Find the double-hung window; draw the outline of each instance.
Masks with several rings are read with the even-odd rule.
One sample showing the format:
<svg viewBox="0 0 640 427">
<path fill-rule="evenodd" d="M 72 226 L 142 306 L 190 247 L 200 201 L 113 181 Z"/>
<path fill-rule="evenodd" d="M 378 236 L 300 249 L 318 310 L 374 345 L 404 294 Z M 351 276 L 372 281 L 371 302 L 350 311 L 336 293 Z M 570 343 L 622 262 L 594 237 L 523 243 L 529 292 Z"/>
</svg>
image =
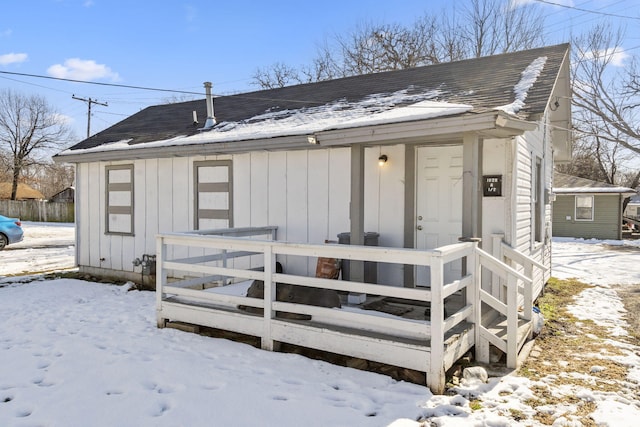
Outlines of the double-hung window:
<svg viewBox="0 0 640 427">
<path fill-rule="evenodd" d="M 593 195 L 575 195 L 575 217 L 576 221 L 594 221 L 594 199 Z"/>
</svg>

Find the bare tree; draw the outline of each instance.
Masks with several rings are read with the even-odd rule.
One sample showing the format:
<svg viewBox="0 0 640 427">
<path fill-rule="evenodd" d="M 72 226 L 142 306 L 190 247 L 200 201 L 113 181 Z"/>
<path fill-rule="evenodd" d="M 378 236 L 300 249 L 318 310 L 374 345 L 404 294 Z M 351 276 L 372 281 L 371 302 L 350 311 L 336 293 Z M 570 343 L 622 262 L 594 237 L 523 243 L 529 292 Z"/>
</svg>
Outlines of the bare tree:
<svg viewBox="0 0 640 427">
<path fill-rule="evenodd" d="M 635 66 L 627 69 L 616 66 L 622 52 L 620 47 L 624 31 L 612 29 L 610 25 L 600 24 L 574 42 L 574 53 L 573 98 L 574 106 L 583 111 L 582 116 L 583 120 L 576 120 L 576 127 L 585 127 L 585 121 L 592 127 L 596 124 L 599 137 L 608 141 L 619 144 L 636 154 L 640 154 L 640 127 L 637 116 L 640 103 L 640 88 L 633 86 L 637 76 Z"/>
<path fill-rule="evenodd" d="M 303 82 L 300 72 L 294 68 L 278 61 L 269 67 L 257 69 L 253 75 L 254 82 L 264 89 L 269 89 L 282 87 Z"/>
<path fill-rule="evenodd" d="M 173 104 L 185 102 L 190 101 L 197 99 L 198 98 L 194 95 L 189 95 L 187 94 L 175 95 L 176 94 L 169 96 L 162 99 L 163 104 Z"/>
<path fill-rule="evenodd" d="M 578 118 L 574 121 L 581 124 L 574 129 L 574 135 L 573 154 L 571 163 L 557 166 L 558 171 L 572 175 L 616 185 L 624 185 L 629 180 L 628 167 L 633 159 L 633 155 L 618 142 L 614 138 L 604 137 L 597 121 L 590 122 L 583 117 L 586 111 L 577 111 L 575 115 Z"/>
<path fill-rule="evenodd" d="M 73 186 L 75 173 L 75 169 L 72 165 L 49 162 L 39 163 L 23 168 L 22 172 L 21 181 L 38 190 L 48 199 L 54 195 L 67 188 Z"/>
<path fill-rule="evenodd" d="M 460 29 L 462 25 L 458 14 L 453 13 L 451 14 L 443 14 L 440 19 L 439 28 L 436 41 L 439 51 L 440 62 L 449 62 L 461 60 L 468 57 L 467 41 L 462 36 Z"/>
<path fill-rule="evenodd" d="M 469 51 L 468 56 L 479 57 L 528 49 L 542 45 L 544 41 L 544 21 L 541 9 L 532 3 L 516 5 L 513 1 L 506 0 L 471 0 L 468 7 L 464 9 L 461 24 L 459 31 L 465 41 L 466 47 Z"/>
<path fill-rule="evenodd" d="M 538 6 L 534 4 L 515 5 L 512 0 L 471 0 L 470 6 L 459 13 L 445 11 L 437 14 L 426 13 L 412 24 L 407 26 L 395 23 L 371 24 L 360 24 L 351 33 L 335 35 L 318 47 L 316 55 L 309 65 L 297 68 L 279 62 L 265 68 L 258 69 L 254 74 L 253 83 L 263 88 L 281 87 L 292 84 L 318 81 L 353 75 L 367 74 L 413 67 L 532 48 L 543 44 L 543 19 Z"/>
<path fill-rule="evenodd" d="M 573 149 L 571 162 L 556 164 L 555 169 L 559 172 L 570 175 L 584 178 L 603 182 L 607 181 L 606 175 L 603 171 L 603 166 L 598 160 L 598 156 L 594 154 L 594 150 L 591 141 L 583 137 L 579 136 L 573 141 Z"/>
<path fill-rule="evenodd" d="M 8 89 L 0 91 L 0 149 L 8 160 L 11 172 L 12 188 L 11 199 L 15 201 L 18 182 L 24 168 L 42 161 L 53 150 L 59 149 L 70 140 L 71 134 L 64 120 L 49 105 L 43 97 L 37 96 L 26 96 Z"/>
<path fill-rule="evenodd" d="M 410 27 L 404 27 L 398 24 L 368 25 L 358 28 L 352 33 L 347 36 L 337 36 L 336 40 L 340 48 L 340 52 L 346 75 L 369 74 L 384 71 L 402 69 L 440 62 L 435 42 L 436 36 L 438 30 L 435 19 L 425 16 Z"/>
</svg>

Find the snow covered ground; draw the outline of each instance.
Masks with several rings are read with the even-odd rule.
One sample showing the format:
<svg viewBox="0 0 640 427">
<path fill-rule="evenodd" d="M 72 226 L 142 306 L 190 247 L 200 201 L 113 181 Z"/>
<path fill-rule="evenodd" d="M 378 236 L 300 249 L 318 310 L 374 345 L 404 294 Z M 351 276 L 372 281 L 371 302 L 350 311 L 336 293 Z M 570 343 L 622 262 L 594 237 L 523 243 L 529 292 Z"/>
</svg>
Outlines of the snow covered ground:
<svg viewBox="0 0 640 427">
<path fill-rule="evenodd" d="M 24 233 L 24 238 L 21 242 L 7 246 L 0 254 L 0 276 L 19 275 L 48 272 L 54 270 L 73 268 L 75 264 L 75 229 L 74 224 L 64 223 L 52 223 L 22 222 Z"/>
<path fill-rule="evenodd" d="M 10 275 L 69 268 L 73 263 L 73 248 L 68 241 L 74 230 L 69 226 L 25 224 L 27 237 L 20 247 L 45 246 L 41 249 L 16 249 L 0 252 L 0 426 L 281 426 L 375 426 L 416 427 L 422 425 L 414 420 L 426 417 L 436 426 L 542 426 L 531 418 L 515 421 L 513 409 L 527 413 L 527 399 L 531 397 L 532 380 L 514 375 L 492 378 L 486 383 L 462 382 L 457 395 L 434 395 L 425 387 L 393 380 L 382 375 L 345 368 L 291 354 L 271 353 L 228 340 L 209 338 L 170 329 L 156 329 L 153 292 L 128 291 L 128 285 L 120 287 L 69 279 L 41 280 L 25 283 Z M 625 247 L 629 242 L 607 242 L 555 239 L 554 244 L 554 277 L 565 278 L 574 277 L 597 286 L 586 290 L 571 309 L 576 313 L 587 313 L 612 331 L 611 342 L 626 330 L 620 316 L 625 312 L 611 284 L 640 285 L 640 252 Z M 635 426 L 640 416 L 638 389 L 640 360 L 637 347 L 620 344 L 626 355 L 624 362 L 635 367 L 628 376 L 636 394 L 626 395 L 577 391 L 578 397 L 598 404 L 593 416 L 598 424 L 613 426 Z M 549 406 L 548 411 L 557 415 L 555 426 L 578 426 L 575 420 L 562 416 L 562 408 Z M 483 402 L 480 409 L 472 409 L 470 395 Z M 57 262 L 52 255 L 61 255 Z M 52 253 L 46 246 L 54 246 Z"/>
</svg>

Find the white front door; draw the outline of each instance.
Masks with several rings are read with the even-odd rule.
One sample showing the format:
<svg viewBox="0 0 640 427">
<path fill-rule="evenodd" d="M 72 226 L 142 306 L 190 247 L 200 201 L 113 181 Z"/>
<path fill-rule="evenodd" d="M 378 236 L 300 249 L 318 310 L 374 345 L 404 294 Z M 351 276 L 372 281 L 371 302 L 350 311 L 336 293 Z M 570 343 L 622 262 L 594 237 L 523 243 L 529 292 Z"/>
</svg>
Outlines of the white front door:
<svg viewBox="0 0 640 427">
<path fill-rule="evenodd" d="M 461 145 L 434 147 L 421 147 L 416 150 L 416 174 L 417 178 L 416 193 L 416 231 L 415 240 L 417 249 L 432 249 L 458 242 L 458 238 L 462 235 L 462 195 L 463 149 Z M 446 264 L 444 270 L 445 283 L 461 276 L 460 262 Z M 421 267 L 416 270 L 416 286 L 430 286 L 430 269 L 426 267 Z"/>
</svg>

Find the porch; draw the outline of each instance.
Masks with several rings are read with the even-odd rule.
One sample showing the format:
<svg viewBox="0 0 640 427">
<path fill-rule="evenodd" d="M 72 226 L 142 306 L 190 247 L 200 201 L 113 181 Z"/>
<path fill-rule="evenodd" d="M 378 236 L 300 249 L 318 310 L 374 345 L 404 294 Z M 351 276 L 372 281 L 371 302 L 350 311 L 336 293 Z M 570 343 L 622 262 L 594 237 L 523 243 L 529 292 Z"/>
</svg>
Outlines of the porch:
<svg viewBox="0 0 640 427">
<path fill-rule="evenodd" d="M 293 243 L 276 241 L 276 227 L 259 227 L 161 234 L 157 238 L 156 306 L 158 327 L 164 327 L 169 322 L 184 322 L 259 337 L 264 350 L 275 350 L 281 342 L 425 372 L 427 385 L 436 393 L 444 391 L 446 371 L 467 352 L 475 346 L 476 359 L 481 362 L 489 362 L 489 346 L 493 345 L 505 353 L 507 366 L 515 368 L 518 354 L 530 332 L 533 300 L 533 269 L 542 266 L 502 244 L 494 245 L 500 251 L 495 257 L 480 249 L 477 242 L 463 242 L 429 250 L 352 245 Z M 286 262 L 283 272 L 276 272 L 276 260 L 313 263 L 319 258 L 334 258 L 351 262 L 368 262 L 400 265 L 410 269 L 427 268 L 429 283 L 409 288 L 390 283 L 370 283 L 320 278 L 288 271 Z M 292 285 L 302 290 L 319 289 L 341 295 L 341 307 L 327 307 L 289 302 L 277 297 L 277 286 Z M 425 307 L 424 311 L 410 310 L 411 315 L 391 314 L 368 308 L 371 301 L 400 301 L 404 306 Z M 245 296 L 252 281 L 263 281 L 264 299 Z M 460 265 L 462 273 L 457 277 L 445 279 L 445 268 L 453 264 Z M 346 294 L 366 295 L 363 304 L 348 304 Z"/>
</svg>

